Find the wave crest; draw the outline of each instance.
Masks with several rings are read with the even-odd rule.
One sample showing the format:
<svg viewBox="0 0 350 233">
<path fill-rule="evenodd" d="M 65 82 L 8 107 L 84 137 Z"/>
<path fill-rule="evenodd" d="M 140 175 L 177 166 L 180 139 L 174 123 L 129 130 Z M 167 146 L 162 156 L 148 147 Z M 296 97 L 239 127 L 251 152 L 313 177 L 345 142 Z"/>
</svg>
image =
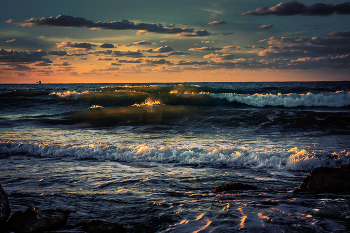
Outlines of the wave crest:
<svg viewBox="0 0 350 233">
<path fill-rule="evenodd" d="M 234 94 L 230 93 L 226 94 L 209 94 L 213 97 L 222 99 L 226 99 L 231 102 L 236 102 L 258 107 L 271 106 L 297 107 L 301 106 L 308 107 L 345 107 L 350 106 L 350 92 L 341 92 L 337 91 L 332 93 L 317 93 L 297 94 L 293 93 L 287 94 L 255 94 L 251 95 L 245 94 Z"/>
<path fill-rule="evenodd" d="M 102 161 L 109 160 L 120 162 L 146 162 L 171 163 L 183 166 L 210 167 L 214 167 L 218 168 L 223 167 L 248 168 L 257 169 L 290 170 L 301 170 L 308 171 L 314 168 L 322 166 L 333 167 L 350 162 L 350 151 L 344 151 L 329 153 L 322 153 L 313 151 L 309 152 L 304 149 L 293 148 L 289 149 L 253 148 L 242 146 L 214 146 L 214 147 L 203 145 L 170 145 L 166 146 L 158 145 L 136 144 L 113 145 L 109 144 L 88 144 L 82 145 L 70 144 L 32 143 L 0 142 L 0 154 L 6 154 L 10 155 L 15 154 L 24 154 L 33 156 L 58 158 L 65 157 L 74 157 L 80 159 L 93 159 Z"/>
</svg>

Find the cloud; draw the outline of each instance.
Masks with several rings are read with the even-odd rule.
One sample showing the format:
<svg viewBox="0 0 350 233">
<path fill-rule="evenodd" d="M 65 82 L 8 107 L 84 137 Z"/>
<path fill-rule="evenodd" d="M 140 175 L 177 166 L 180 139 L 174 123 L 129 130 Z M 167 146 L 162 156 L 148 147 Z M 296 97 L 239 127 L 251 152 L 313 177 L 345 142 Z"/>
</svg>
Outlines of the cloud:
<svg viewBox="0 0 350 233">
<path fill-rule="evenodd" d="M 61 43 L 57 43 L 57 47 L 59 48 L 60 47 L 69 48 L 80 49 L 87 50 L 94 49 L 92 48 L 97 46 L 95 44 L 87 43 L 79 43 L 67 42 L 63 42 Z"/>
<path fill-rule="evenodd" d="M 335 31 L 328 34 L 329 36 L 340 37 L 344 38 L 346 37 L 350 37 L 350 30 L 345 30 L 347 31 L 341 31 L 339 32 Z"/>
<path fill-rule="evenodd" d="M 221 24 L 225 24 L 227 23 L 223 20 L 216 20 L 218 21 L 214 21 L 207 24 L 209 26 L 213 26 Z"/>
<path fill-rule="evenodd" d="M 112 55 L 117 57 L 121 57 L 125 56 L 130 57 L 144 57 L 144 55 L 139 51 L 141 50 L 136 50 L 138 51 L 113 51 Z"/>
<path fill-rule="evenodd" d="M 268 29 L 273 27 L 273 25 L 271 24 L 267 24 L 269 25 L 263 25 L 258 27 L 258 29 Z"/>
<path fill-rule="evenodd" d="M 115 48 L 115 46 L 113 44 L 105 43 L 101 45 L 100 48 Z"/>
<path fill-rule="evenodd" d="M 53 62 L 51 61 L 42 61 L 35 63 L 34 66 L 51 66 L 50 62 L 51 63 Z"/>
<path fill-rule="evenodd" d="M 156 24 L 148 23 L 135 23 L 128 20 L 115 21 L 111 22 L 93 22 L 84 18 L 70 16 L 68 15 L 60 15 L 56 17 L 44 18 L 46 17 L 38 18 L 32 18 L 21 22 L 17 22 L 11 19 L 5 21 L 8 23 L 12 23 L 17 24 L 23 26 L 44 26 L 67 27 L 86 27 L 97 30 L 139 30 L 138 34 L 158 33 L 161 34 L 176 34 L 176 36 L 207 36 L 212 34 L 205 30 L 197 31 L 193 29 L 187 28 L 174 28 L 173 26 L 165 27 L 161 23 Z"/>
<path fill-rule="evenodd" d="M 156 48 L 158 49 L 154 49 L 153 52 L 162 53 L 170 52 L 173 51 L 173 48 L 169 47 L 171 46 L 165 45 L 167 46 Z"/>
<path fill-rule="evenodd" d="M 11 40 L 7 40 L 6 43 L 10 43 L 16 41 L 16 39 L 9 39 Z"/>
<path fill-rule="evenodd" d="M 72 65 L 67 62 L 62 62 L 58 64 L 54 64 L 52 65 L 57 66 L 66 67 Z"/>
<path fill-rule="evenodd" d="M 190 53 L 186 53 L 181 51 L 172 51 L 168 53 L 167 52 L 168 56 L 173 55 L 186 55 Z"/>
<path fill-rule="evenodd" d="M 232 54 L 215 54 L 211 53 L 211 54 L 206 55 L 202 58 L 208 58 L 214 61 L 230 60 L 233 60 L 236 56 Z"/>
<path fill-rule="evenodd" d="M 107 66 L 103 68 L 98 70 L 99 71 L 116 71 L 120 69 L 119 67 L 113 67 L 113 65 L 111 66 Z"/>
<path fill-rule="evenodd" d="M 53 51 L 49 51 L 48 54 L 51 55 L 63 56 L 67 55 L 67 52 L 64 50 L 51 50 Z"/>
<path fill-rule="evenodd" d="M 16 51 L 10 50 L 0 49 L 0 62 L 8 62 L 27 63 L 33 63 L 39 61 L 43 61 L 52 62 L 48 59 L 43 57 L 47 55 L 46 52 L 40 51 L 40 50 L 36 52 L 22 51 Z"/>
<path fill-rule="evenodd" d="M 140 59 L 135 59 L 131 60 L 118 60 L 119 63 L 140 63 L 144 60 Z"/>
<path fill-rule="evenodd" d="M 138 41 L 131 44 L 130 43 L 130 47 L 132 45 L 145 45 L 152 44 L 150 42 L 146 40 L 141 40 L 143 41 Z"/>
<path fill-rule="evenodd" d="M 278 46 L 271 46 L 264 50 L 260 51 L 258 54 L 258 56 L 271 57 L 275 57 L 277 56 L 282 57 L 305 56 L 307 53 L 307 51 L 301 49 L 289 48 L 288 47 L 282 48 Z"/>
<path fill-rule="evenodd" d="M 249 11 L 241 14 L 242 16 L 259 15 L 273 15 L 284 16 L 297 15 L 318 16 L 328 16 L 334 14 L 350 14 L 350 2 L 346 2 L 342 4 L 332 5 L 334 4 L 328 4 L 318 3 L 313 5 L 307 6 L 302 3 L 292 0 L 287 2 L 282 2 L 270 8 L 266 7 L 260 7 L 255 10 Z"/>
<path fill-rule="evenodd" d="M 181 37 L 190 37 L 203 36 L 207 36 L 212 34 L 210 33 L 209 32 L 205 30 L 197 31 L 193 29 L 189 29 L 193 31 L 184 31 L 180 33 L 178 33 L 174 36 Z"/>
<path fill-rule="evenodd" d="M 112 58 L 98 58 L 95 60 L 100 61 L 109 61 L 114 59 Z"/>
<path fill-rule="evenodd" d="M 78 17 L 76 18 L 72 16 L 66 15 L 59 15 L 56 17 L 52 17 L 52 16 L 48 18 L 43 17 L 41 18 L 33 18 L 20 22 L 16 22 L 11 19 L 5 22 L 9 23 L 13 23 L 18 24 L 22 26 L 44 26 L 65 27 L 80 27 L 89 25 L 94 23 L 90 20 L 87 20 L 83 18 Z"/>
<path fill-rule="evenodd" d="M 5 68 L 0 69 L 3 70 L 8 70 L 23 71 L 30 71 L 33 69 L 29 67 L 24 65 L 20 65 L 18 64 L 14 65 L 10 64 L 12 65 L 7 65 L 7 67 Z"/>
<path fill-rule="evenodd" d="M 350 41 L 349 39 L 344 37 L 338 38 L 326 38 L 318 36 L 314 37 L 309 37 L 303 36 L 301 37 L 285 37 L 277 38 L 271 37 L 266 40 L 268 44 L 289 45 L 297 45 L 318 46 L 333 46 L 350 45 Z"/>
<path fill-rule="evenodd" d="M 227 52 L 236 50 L 240 50 L 242 49 L 238 46 L 226 46 L 222 48 L 209 47 L 193 48 L 187 49 L 190 51 L 208 51 L 223 52 Z"/>
<path fill-rule="evenodd" d="M 151 65 L 162 65 L 166 64 L 168 65 L 172 64 L 171 62 L 164 59 L 160 59 L 156 60 L 145 60 L 146 64 Z"/>
<path fill-rule="evenodd" d="M 207 65 L 210 63 L 207 61 L 186 61 L 182 60 L 180 61 L 175 65 L 194 65 L 198 66 Z"/>
<path fill-rule="evenodd" d="M 236 51 L 234 50 L 239 51 L 243 50 L 238 46 L 226 46 L 221 49 L 214 51 L 217 52 L 224 52 L 226 53 L 230 51 Z"/>
<path fill-rule="evenodd" d="M 208 51 L 221 50 L 221 48 L 206 47 L 202 47 L 198 48 L 190 48 L 187 50 L 192 51 Z"/>
</svg>

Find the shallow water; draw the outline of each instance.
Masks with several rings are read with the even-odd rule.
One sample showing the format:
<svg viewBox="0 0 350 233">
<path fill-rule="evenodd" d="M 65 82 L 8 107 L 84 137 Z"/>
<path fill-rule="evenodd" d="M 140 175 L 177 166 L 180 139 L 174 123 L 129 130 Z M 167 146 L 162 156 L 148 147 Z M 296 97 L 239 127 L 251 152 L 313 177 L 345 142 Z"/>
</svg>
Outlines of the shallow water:
<svg viewBox="0 0 350 233">
<path fill-rule="evenodd" d="M 301 184 L 305 176 L 314 168 L 322 166 L 334 167 L 350 162 L 350 96 L 350 86 L 348 82 L 316 82 L 312 83 L 207 83 L 181 84 L 59 84 L 35 85 L 0 85 L 0 183 L 9 196 L 12 212 L 30 207 L 41 209 L 58 208 L 67 208 L 72 211 L 68 223 L 73 224 L 79 221 L 95 218 L 108 221 L 119 222 L 132 232 L 349 232 L 349 206 L 350 196 L 329 194 L 315 195 L 293 194 L 293 190 Z M 239 182 L 257 186 L 259 190 L 213 193 L 215 187 L 231 182 Z"/>
</svg>

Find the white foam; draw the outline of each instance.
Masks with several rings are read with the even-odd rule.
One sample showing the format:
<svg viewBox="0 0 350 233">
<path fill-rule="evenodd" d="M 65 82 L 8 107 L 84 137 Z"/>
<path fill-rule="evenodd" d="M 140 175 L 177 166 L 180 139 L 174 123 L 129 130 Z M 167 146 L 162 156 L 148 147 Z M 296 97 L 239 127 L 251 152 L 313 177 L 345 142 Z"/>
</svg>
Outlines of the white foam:
<svg viewBox="0 0 350 233">
<path fill-rule="evenodd" d="M 212 97 L 217 98 L 226 99 L 232 102 L 236 102 L 259 107 L 270 106 L 277 106 L 294 107 L 303 106 L 307 107 L 316 106 L 339 107 L 350 106 L 350 92 L 341 91 L 343 92 L 336 91 L 338 92 L 324 93 L 318 93 L 296 94 L 292 93 L 288 94 L 256 94 L 252 95 L 246 94 L 234 94 L 230 93 L 226 94 L 210 94 Z"/>
<path fill-rule="evenodd" d="M 52 144 L 4 142 L 0 144 L 0 153 L 5 154 L 27 154 L 42 157 L 74 157 L 80 159 L 95 159 L 103 161 L 136 162 L 172 163 L 186 166 L 188 165 L 200 167 L 236 167 L 260 169 L 291 170 L 308 170 L 322 166 L 328 166 L 333 167 L 342 163 L 350 163 L 350 152 L 346 151 L 336 152 L 332 153 L 332 159 L 329 159 L 329 153 L 322 154 L 297 148 L 282 149 L 238 147 L 233 146 L 231 147 L 224 146 L 210 147 L 204 145 L 190 146 L 177 146 L 175 145 L 165 146 L 135 144 L 123 145 L 89 144 L 84 145 L 64 144 Z"/>
<path fill-rule="evenodd" d="M 87 94 L 92 93 L 89 91 L 78 92 L 74 91 L 66 91 L 64 92 L 53 92 L 49 94 L 51 95 L 55 95 L 61 98 L 72 98 L 76 100 Z"/>
</svg>

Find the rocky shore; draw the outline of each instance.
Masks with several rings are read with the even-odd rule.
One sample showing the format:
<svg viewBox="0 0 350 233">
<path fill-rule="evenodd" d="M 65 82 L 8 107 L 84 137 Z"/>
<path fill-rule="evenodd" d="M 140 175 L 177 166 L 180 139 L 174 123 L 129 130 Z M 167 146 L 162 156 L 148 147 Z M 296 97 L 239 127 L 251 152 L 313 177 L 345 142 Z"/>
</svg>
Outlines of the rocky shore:
<svg viewBox="0 0 350 233">
<path fill-rule="evenodd" d="M 0 185 L 0 232 L 8 233 L 11 232 L 21 233 L 34 232 L 39 232 L 55 230 L 61 230 L 68 231 L 73 229 L 84 232 L 91 233 L 123 233 L 127 231 L 120 223 L 108 222 L 94 219 L 87 221 L 81 221 L 74 225 L 67 225 L 67 220 L 69 217 L 70 211 L 66 209 L 56 209 L 40 210 L 33 208 L 28 208 L 24 211 L 17 211 L 10 216 L 11 210 L 7 195 Z M 330 168 L 322 167 L 312 170 L 299 187 L 293 193 L 306 194 L 335 193 L 350 193 L 350 163 L 336 168 Z M 258 190 L 258 188 L 251 185 L 239 183 L 229 183 L 218 187 L 213 190 L 213 193 L 236 191 L 237 190 Z"/>
</svg>

